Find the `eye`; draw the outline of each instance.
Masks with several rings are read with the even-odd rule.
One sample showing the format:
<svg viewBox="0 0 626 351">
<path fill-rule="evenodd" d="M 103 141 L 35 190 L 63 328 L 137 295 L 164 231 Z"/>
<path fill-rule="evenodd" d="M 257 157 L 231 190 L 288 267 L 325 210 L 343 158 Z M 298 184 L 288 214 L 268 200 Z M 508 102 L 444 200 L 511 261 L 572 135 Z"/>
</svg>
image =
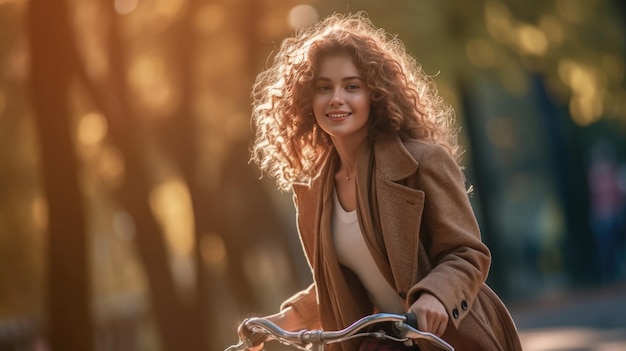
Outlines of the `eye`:
<svg viewBox="0 0 626 351">
<path fill-rule="evenodd" d="M 330 86 L 326 85 L 320 85 L 316 86 L 315 90 L 320 91 L 327 91 L 331 89 Z"/>
<path fill-rule="evenodd" d="M 352 83 L 353 84 L 348 84 L 346 87 L 347 90 L 355 90 L 360 88 L 360 86 L 356 84 Z"/>
</svg>

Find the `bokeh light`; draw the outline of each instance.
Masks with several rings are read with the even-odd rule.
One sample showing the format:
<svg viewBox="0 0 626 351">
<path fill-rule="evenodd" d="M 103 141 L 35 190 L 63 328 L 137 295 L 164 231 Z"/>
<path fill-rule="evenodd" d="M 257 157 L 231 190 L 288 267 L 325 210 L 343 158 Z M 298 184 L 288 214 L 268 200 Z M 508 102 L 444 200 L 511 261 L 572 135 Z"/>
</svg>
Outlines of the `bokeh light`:
<svg viewBox="0 0 626 351">
<path fill-rule="evenodd" d="M 313 6 L 309 5 L 296 5 L 289 13 L 288 18 L 288 22 L 291 27 L 295 29 L 303 28 L 309 26 L 313 24 L 318 20 L 319 16 L 317 10 Z"/>
</svg>

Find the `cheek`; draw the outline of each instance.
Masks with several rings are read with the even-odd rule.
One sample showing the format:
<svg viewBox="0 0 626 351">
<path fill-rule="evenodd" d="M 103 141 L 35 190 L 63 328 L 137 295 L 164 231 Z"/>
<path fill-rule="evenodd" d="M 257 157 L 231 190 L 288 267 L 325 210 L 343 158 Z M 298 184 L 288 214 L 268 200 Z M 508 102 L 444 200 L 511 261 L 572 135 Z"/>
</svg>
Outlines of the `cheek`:
<svg viewBox="0 0 626 351">
<path fill-rule="evenodd" d="M 361 109 L 369 111 L 371 108 L 371 103 L 370 99 L 368 95 L 364 95 L 359 99 L 358 103 L 361 108 Z"/>
<path fill-rule="evenodd" d="M 319 96 L 317 96 L 313 98 L 312 102 L 312 106 L 313 110 L 316 115 L 324 111 L 326 104 L 326 103 L 325 99 Z"/>
</svg>

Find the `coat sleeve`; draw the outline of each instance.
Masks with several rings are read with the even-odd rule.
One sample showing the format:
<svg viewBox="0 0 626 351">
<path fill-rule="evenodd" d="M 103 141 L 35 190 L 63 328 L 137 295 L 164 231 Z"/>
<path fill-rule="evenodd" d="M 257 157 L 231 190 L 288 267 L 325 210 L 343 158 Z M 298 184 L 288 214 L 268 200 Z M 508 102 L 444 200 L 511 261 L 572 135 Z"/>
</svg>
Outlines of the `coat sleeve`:
<svg viewBox="0 0 626 351">
<path fill-rule="evenodd" d="M 316 293 L 314 285 L 312 283 L 309 287 L 297 293 L 285 301 L 281 306 L 281 310 L 291 307 L 300 318 L 307 329 L 312 329 L 319 328 L 319 323 Z"/>
<path fill-rule="evenodd" d="M 290 307 L 296 312 L 307 329 L 314 329 L 320 327 L 317 294 L 314 282 L 310 286 L 303 290 L 298 292 L 282 303 L 281 310 Z M 294 184 L 293 189 L 293 202 L 296 210 L 297 224 L 303 250 L 310 268 L 313 266 L 313 241 L 313 234 L 308 232 L 303 232 L 301 228 L 313 228 L 312 222 L 303 223 L 304 219 L 300 215 L 299 198 L 298 193 L 302 197 L 306 198 L 308 191 L 308 186 Z"/>
<path fill-rule="evenodd" d="M 411 305 L 422 292 L 428 292 L 438 298 L 444 305 L 449 315 L 449 319 L 456 329 L 469 312 L 480 288 L 487 278 L 491 259 L 489 250 L 481 240 L 480 231 L 466 191 L 464 177 L 461 170 L 457 164 L 441 146 L 431 145 L 417 158 L 419 165 L 416 175 L 417 187 L 425 193 L 422 226 L 420 233 L 420 241 L 428 255 L 433 268 L 415 285 L 408 291 L 407 298 Z"/>
</svg>

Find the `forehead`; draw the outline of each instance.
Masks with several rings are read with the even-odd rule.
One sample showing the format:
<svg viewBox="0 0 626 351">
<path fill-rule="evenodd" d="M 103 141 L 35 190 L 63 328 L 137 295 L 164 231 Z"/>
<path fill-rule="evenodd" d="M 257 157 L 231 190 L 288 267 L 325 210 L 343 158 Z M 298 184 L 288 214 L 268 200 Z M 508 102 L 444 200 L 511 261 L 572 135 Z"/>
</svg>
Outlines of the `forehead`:
<svg viewBox="0 0 626 351">
<path fill-rule="evenodd" d="M 316 79 L 346 76 L 360 76 L 359 71 L 355 64 L 353 58 L 346 54 L 338 54 L 336 55 L 329 55 L 320 59 L 317 69 L 315 73 Z"/>
</svg>

